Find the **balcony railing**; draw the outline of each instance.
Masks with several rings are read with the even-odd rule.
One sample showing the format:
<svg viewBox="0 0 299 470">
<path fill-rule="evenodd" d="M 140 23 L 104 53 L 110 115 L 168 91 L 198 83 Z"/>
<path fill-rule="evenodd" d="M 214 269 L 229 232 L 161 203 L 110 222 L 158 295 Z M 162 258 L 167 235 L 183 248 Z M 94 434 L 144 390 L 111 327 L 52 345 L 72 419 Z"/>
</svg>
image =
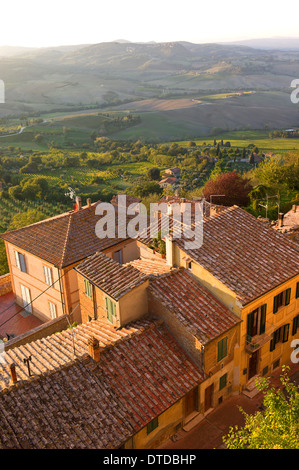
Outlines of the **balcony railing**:
<svg viewBox="0 0 299 470">
<path fill-rule="evenodd" d="M 261 347 L 272 339 L 272 334 L 275 330 L 275 326 L 272 324 L 268 322 L 266 322 L 265 329 L 265 333 L 251 337 L 251 336 L 247 334 L 246 337 L 246 342 L 245 349 L 248 353 L 252 353 L 261 348 Z"/>
</svg>

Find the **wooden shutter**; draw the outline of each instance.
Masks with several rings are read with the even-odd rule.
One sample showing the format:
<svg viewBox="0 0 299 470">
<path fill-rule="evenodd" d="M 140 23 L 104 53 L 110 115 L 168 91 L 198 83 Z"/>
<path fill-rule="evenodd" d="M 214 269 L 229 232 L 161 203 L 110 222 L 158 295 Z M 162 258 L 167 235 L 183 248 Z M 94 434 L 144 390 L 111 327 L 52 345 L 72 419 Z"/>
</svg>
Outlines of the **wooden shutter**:
<svg viewBox="0 0 299 470">
<path fill-rule="evenodd" d="M 277 313 L 278 309 L 278 295 L 276 295 L 273 300 L 273 314 Z"/>
<path fill-rule="evenodd" d="M 225 374 L 221 377 L 220 376 L 219 386 L 219 390 L 223 389 L 226 386 L 227 382 L 227 373 Z"/>
<path fill-rule="evenodd" d="M 285 326 L 284 324 L 283 331 L 283 337 L 282 341 L 283 343 L 288 341 L 289 333 L 289 326 L 291 325 L 287 324 Z"/>
<path fill-rule="evenodd" d="M 261 311 L 260 328 L 260 334 L 263 334 L 265 332 L 266 318 L 267 304 L 263 304 L 261 307 Z"/>
<path fill-rule="evenodd" d="M 14 250 L 15 259 L 16 261 L 16 266 L 19 268 L 17 269 L 21 269 L 20 261 L 19 257 L 19 253 L 18 252 Z"/>
<path fill-rule="evenodd" d="M 19 256 L 21 268 L 20 268 L 22 272 L 26 272 L 25 258 L 23 254 L 19 253 Z"/>
<path fill-rule="evenodd" d="M 285 301 L 285 305 L 288 305 L 290 303 L 291 293 L 291 288 L 288 288 L 286 291 Z"/>
<path fill-rule="evenodd" d="M 223 358 L 227 356 L 227 336 L 220 341 L 218 343 L 218 350 L 217 361 L 219 361 L 223 359 Z"/>
<path fill-rule="evenodd" d="M 113 305 L 110 299 L 106 297 L 106 304 L 107 318 L 112 324 L 113 322 Z"/>
<path fill-rule="evenodd" d="M 50 268 L 46 266 L 43 266 L 44 270 L 45 281 L 49 286 L 52 285 L 52 272 Z"/>
<path fill-rule="evenodd" d="M 253 312 L 249 314 L 248 313 L 247 320 L 247 335 L 250 336 L 251 339 L 252 335 L 252 330 L 254 317 L 254 313 Z"/>
<path fill-rule="evenodd" d="M 294 317 L 293 321 L 292 330 L 292 335 L 295 335 L 297 331 L 298 324 L 298 320 L 299 316 L 297 315 L 298 316 Z"/>
</svg>

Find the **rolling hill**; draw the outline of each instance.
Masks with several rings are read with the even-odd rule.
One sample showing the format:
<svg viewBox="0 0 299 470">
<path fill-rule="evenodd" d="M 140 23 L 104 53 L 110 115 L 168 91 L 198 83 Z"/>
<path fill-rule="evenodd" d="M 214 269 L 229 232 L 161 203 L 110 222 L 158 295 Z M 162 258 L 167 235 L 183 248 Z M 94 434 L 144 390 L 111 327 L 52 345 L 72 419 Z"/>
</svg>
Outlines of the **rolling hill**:
<svg viewBox="0 0 299 470">
<path fill-rule="evenodd" d="M 6 51 L 6 56 L 2 58 L 0 49 L 0 79 L 4 80 L 6 91 L 6 102 L 0 106 L 0 116 L 34 115 L 41 113 L 75 111 L 81 109 L 118 109 L 128 112 L 137 111 L 145 118 L 136 129 L 136 136 L 144 134 L 146 125 L 155 121 L 154 116 L 158 116 L 157 122 L 171 122 L 171 135 L 184 129 L 185 134 L 176 136 L 180 138 L 193 136 L 195 132 L 211 131 L 214 127 L 232 130 L 239 128 L 281 128 L 299 125 L 298 106 L 290 102 L 290 83 L 295 78 L 299 78 L 299 51 L 293 50 L 286 51 L 254 48 L 247 45 L 225 44 L 195 44 L 187 42 L 159 43 L 130 43 L 123 40 L 119 42 L 12 51 Z M 165 138 L 165 132 L 155 126 L 151 132 L 161 138 Z M 170 99 L 176 102 L 151 105 L 150 100 L 165 101 Z M 179 100 L 189 100 L 190 106 Z"/>
</svg>

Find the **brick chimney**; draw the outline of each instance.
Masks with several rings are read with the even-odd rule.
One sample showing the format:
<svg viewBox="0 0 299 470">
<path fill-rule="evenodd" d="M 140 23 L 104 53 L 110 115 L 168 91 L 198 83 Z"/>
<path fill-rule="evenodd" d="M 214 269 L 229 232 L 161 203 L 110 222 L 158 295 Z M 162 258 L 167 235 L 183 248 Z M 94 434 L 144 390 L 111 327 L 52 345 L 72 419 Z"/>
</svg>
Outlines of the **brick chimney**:
<svg viewBox="0 0 299 470">
<path fill-rule="evenodd" d="M 283 227 L 283 221 L 284 215 L 283 213 L 279 213 L 278 216 L 278 226 L 279 228 Z"/>
<path fill-rule="evenodd" d="M 11 364 L 10 365 L 10 369 L 11 381 L 12 383 L 16 383 L 17 381 L 17 377 L 15 368 L 15 364 L 13 363 Z"/>
<path fill-rule="evenodd" d="M 295 203 L 292 207 L 292 212 L 296 213 L 296 212 L 297 207 Z"/>
<path fill-rule="evenodd" d="M 91 198 L 87 198 L 87 206 L 90 207 L 92 203 L 91 200 Z"/>
<path fill-rule="evenodd" d="M 97 363 L 98 361 L 99 363 L 102 350 L 99 345 L 99 341 L 94 337 L 90 337 L 88 341 L 89 350 L 89 354 Z"/>
</svg>

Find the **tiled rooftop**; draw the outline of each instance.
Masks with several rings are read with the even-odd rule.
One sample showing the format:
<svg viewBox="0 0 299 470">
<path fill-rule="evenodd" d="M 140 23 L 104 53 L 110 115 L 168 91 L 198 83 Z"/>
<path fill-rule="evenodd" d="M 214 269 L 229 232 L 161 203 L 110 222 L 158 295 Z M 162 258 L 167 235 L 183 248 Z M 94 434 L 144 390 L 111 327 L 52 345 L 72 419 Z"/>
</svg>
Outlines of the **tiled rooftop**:
<svg viewBox="0 0 299 470">
<path fill-rule="evenodd" d="M 203 245 L 197 250 L 184 250 L 184 239 L 177 240 L 178 246 L 183 250 L 194 260 L 206 269 L 236 294 L 243 306 L 268 291 L 291 278 L 299 273 L 299 249 L 297 245 L 262 224 L 253 216 L 237 206 L 233 206 L 224 211 L 219 213 L 214 216 L 205 218 L 203 228 Z"/>
<path fill-rule="evenodd" d="M 150 285 L 150 292 L 179 320 L 182 325 L 204 345 L 236 325 L 241 320 L 231 312 L 206 289 L 185 269 L 182 269 L 170 275 L 156 278 L 151 280 Z"/>
<path fill-rule="evenodd" d="M 261 223 L 252 215 L 237 206 L 222 208 L 222 209 L 213 216 L 207 216 L 203 218 L 203 243 L 200 248 L 192 250 L 185 248 L 185 238 L 174 239 L 174 243 L 191 259 L 203 267 L 232 291 L 236 294 L 241 304 L 244 305 L 281 284 L 299 273 L 299 246 Z M 150 228 L 146 234 L 139 237 L 139 241 L 147 245 L 151 245 Z M 164 226 L 164 220 L 162 216 L 159 227 Z"/>
<path fill-rule="evenodd" d="M 162 274 L 169 273 L 172 269 L 171 267 L 161 260 L 161 262 L 150 259 L 138 259 L 130 262 L 125 265 L 128 266 L 132 266 L 142 273 L 143 273 L 149 276 L 157 276 Z"/>
<path fill-rule="evenodd" d="M 25 346 L 31 349 L 25 352 L 33 354 L 33 361 L 41 356 L 36 365 L 37 374 L 26 381 L 20 381 L 0 393 L 0 448 L 6 449 L 31 448 L 37 449 L 52 448 L 82 448 L 111 449 L 119 447 L 129 438 L 145 426 L 155 417 L 167 409 L 204 379 L 201 371 L 192 363 L 164 326 L 160 323 L 154 323 L 142 329 L 136 328 L 138 333 L 127 337 L 127 341 L 117 341 L 114 346 L 104 350 L 97 364 L 86 354 L 71 362 L 71 332 L 60 333 L 44 340 L 47 344 L 37 346 L 33 343 Z M 24 352 L 17 348 L 14 359 L 18 362 L 17 373 L 20 377 L 21 362 Z M 64 348 L 68 348 L 69 359 L 57 368 L 61 352 Z M 90 334 L 96 322 L 91 325 L 82 325 L 83 330 L 90 327 Z M 52 371 L 48 365 L 48 361 L 53 363 Z M 81 328 L 76 343 L 83 332 Z M 54 343 L 57 336 L 59 347 Z"/>
<path fill-rule="evenodd" d="M 8 367 L 11 362 L 15 363 L 17 374 L 19 379 L 24 380 L 28 379 L 28 367 L 24 364 L 23 359 L 31 356 L 32 360 L 30 366 L 32 373 L 39 375 L 39 374 L 59 368 L 76 358 L 88 352 L 88 339 L 92 336 L 99 340 L 100 347 L 105 347 L 127 338 L 127 337 L 141 332 L 152 324 L 152 321 L 144 319 L 116 330 L 112 325 L 107 322 L 100 320 L 94 320 L 85 324 L 81 324 L 74 328 L 66 330 L 4 352 L 4 363 L 0 363 L 0 390 L 8 386 L 10 381 L 10 372 Z"/>
<path fill-rule="evenodd" d="M 89 206 L 82 207 L 80 211 L 71 211 L 42 221 L 1 235 L 3 239 L 30 253 L 43 259 L 59 267 L 64 267 L 82 260 L 98 251 L 104 250 L 122 241 L 122 239 L 116 238 L 99 238 L 95 232 L 96 225 L 102 216 L 95 214 L 95 209 L 98 203 Z"/>
<path fill-rule="evenodd" d="M 123 295 L 128 292 L 133 288 L 141 284 L 146 281 L 147 276 L 131 265 L 130 264 L 122 265 L 102 253 L 97 252 L 78 265 L 75 269 L 76 271 L 84 276 L 91 282 L 113 298 L 117 300 Z"/>
</svg>

